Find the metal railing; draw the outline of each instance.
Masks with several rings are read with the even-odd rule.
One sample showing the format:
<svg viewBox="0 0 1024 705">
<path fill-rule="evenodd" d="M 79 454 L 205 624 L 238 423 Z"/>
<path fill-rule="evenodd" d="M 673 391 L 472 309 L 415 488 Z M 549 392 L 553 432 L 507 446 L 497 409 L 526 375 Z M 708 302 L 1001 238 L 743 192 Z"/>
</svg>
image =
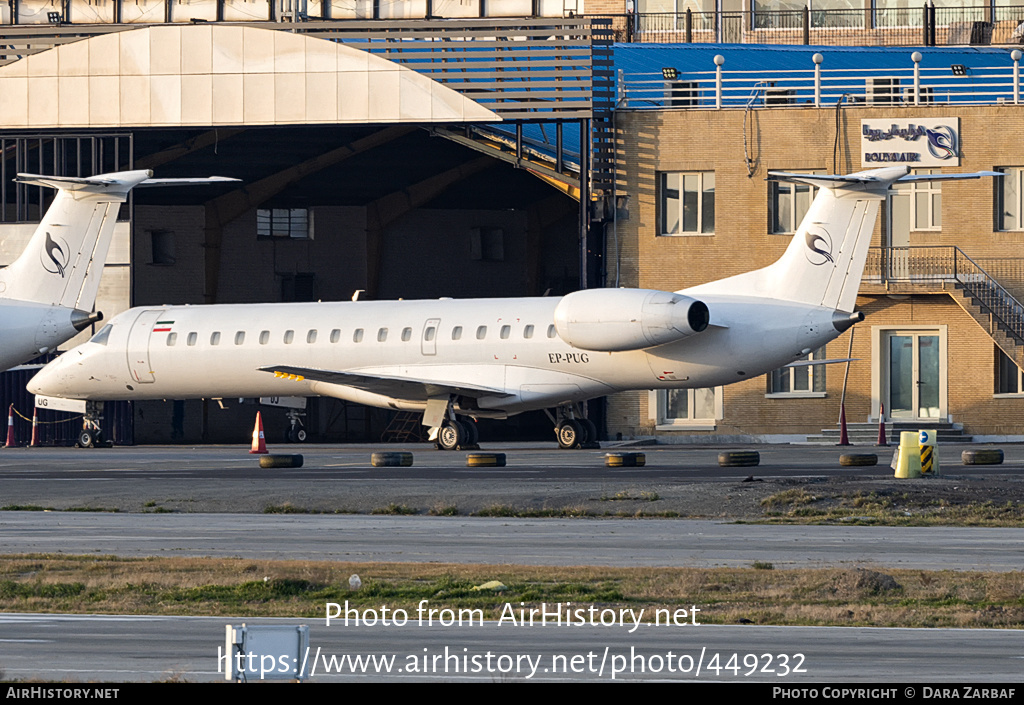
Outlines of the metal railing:
<svg viewBox="0 0 1024 705">
<path fill-rule="evenodd" d="M 660 13 L 641 13 L 626 15 L 611 15 L 616 41 L 650 43 L 734 43 L 866 46 L 912 46 L 1021 44 L 1020 37 L 1014 32 L 1024 19 L 1024 5 L 1002 6 L 937 7 L 923 2 L 918 7 L 809 10 L 767 10 Z"/>
<path fill-rule="evenodd" d="M 1024 306 L 1014 297 L 1010 291 L 958 247 L 954 246 L 921 246 L 917 247 L 872 248 L 869 252 L 864 274 L 864 281 L 878 283 L 918 283 L 922 284 L 951 283 L 964 289 L 997 323 L 1001 329 L 1015 339 L 1018 344 L 1024 344 Z"/>
<path fill-rule="evenodd" d="M 813 68 L 786 70 L 725 70 L 725 57 L 717 56 L 708 70 L 683 72 L 673 68 L 657 73 L 618 73 L 618 106 L 632 109 L 681 108 L 819 107 L 843 101 L 875 106 L 941 104 L 1019 104 L 1024 101 L 1021 90 L 1020 61 L 1024 54 L 1016 50 L 1012 51 L 1002 66 L 973 66 L 961 75 L 954 74 L 950 67 L 921 67 L 921 52 L 906 53 L 907 63 L 903 68 L 867 69 L 828 69 L 828 52 L 824 50 L 810 58 Z"/>
</svg>

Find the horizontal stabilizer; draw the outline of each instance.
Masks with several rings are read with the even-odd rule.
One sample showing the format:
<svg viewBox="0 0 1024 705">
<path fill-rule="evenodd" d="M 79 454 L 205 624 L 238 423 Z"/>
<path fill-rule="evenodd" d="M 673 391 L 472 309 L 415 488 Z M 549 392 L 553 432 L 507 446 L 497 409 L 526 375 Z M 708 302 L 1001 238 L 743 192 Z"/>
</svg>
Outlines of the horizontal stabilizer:
<svg viewBox="0 0 1024 705">
<path fill-rule="evenodd" d="M 345 386 L 376 394 L 402 399 L 423 399 L 452 394 L 477 398 L 487 396 L 511 396 L 506 390 L 462 383 L 431 380 L 419 378 L 382 375 L 372 375 L 290 366 L 268 366 L 259 369 L 279 377 L 291 377 L 298 380 L 310 380 Z"/>
<path fill-rule="evenodd" d="M 831 364 L 858 361 L 858 358 L 839 358 L 837 359 L 815 360 L 801 360 L 786 365 L 783 367 L 796 367 Z"/>
<path fill-rule="evenodd" d="M 820 175 L 772 171 L 768 172 L 767 181 L 774 181 L 804 183 L 820 188 L 842 189 L 869 186 L 887 181 L 904 182 L 950 181 L 954 180 L 975 179 L 988 176 L 999 177 L 1004 176 L 1003 172 L 988 171 L 960 173 L 910 174 L 909 167 L 891 167 L 886 169 L 878 169 L 847 175 Z M 893 179 L 878 173 L 893 170 L 896 175 L 902 170 L 903 175 Z"/>
<path fill-rule="evenodd" d="M 153 179 L 151 170 L 138 170 L 105 174 L 89 177 L 52 176 L 23 173 L 19 173 L 15 179 L 16 182 L 68 191 L 85 191 L 99 193 L 122 190 L 127 191 L 134 187 L 152 187 L 209 184 L 240 181 L 233 178 L 216 176 L 205 178 L 173 178 Z"/>
</svg>

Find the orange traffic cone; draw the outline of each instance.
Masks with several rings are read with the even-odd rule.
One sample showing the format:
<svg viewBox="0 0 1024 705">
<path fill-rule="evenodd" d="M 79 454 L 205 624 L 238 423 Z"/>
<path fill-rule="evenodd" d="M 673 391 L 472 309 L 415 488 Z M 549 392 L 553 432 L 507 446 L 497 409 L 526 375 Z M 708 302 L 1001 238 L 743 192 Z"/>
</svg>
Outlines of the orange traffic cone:
<svg viewBox="0 0 1024 705">
<path fill-rule="evenodd" d="M 250 454 L 267 454 L 268 452 L 266 445 L 262 421 L 261 414 L 258 410 L 255 425 L 252 436 L 252 441 Z"/>
<path fill-rule="evenodd" d="M 9 406 L 8 429 L 5 447 L 10 448 L 17 447 L 17 443 L 15 439 L 14 430 L 14 416 L 13 403 Z"/>
<path fill-rule="evenodd" d="M 39 447 L 38 425 L 37 414 L 37 410 L 34 406 L 33 411 L 32 430 L 31 437 L 29 447 Z"/>
</svg>

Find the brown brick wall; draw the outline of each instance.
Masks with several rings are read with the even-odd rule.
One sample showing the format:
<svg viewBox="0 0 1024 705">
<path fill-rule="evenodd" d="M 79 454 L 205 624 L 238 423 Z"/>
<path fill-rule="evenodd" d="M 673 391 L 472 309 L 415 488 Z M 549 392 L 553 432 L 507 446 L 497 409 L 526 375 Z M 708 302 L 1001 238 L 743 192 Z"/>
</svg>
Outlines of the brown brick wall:
<svg viewBox="0 0 1024 705">
<path fill-rule="evenodd" d="M 622 285 L 675 290 L 768 265 L 784 252 L 791 236 L 769 233 L 767 170 L 819 169 L 847 173 L 860 170 L 861 118 L 960 117 L 961 166 L 949 171 L 969 171 L 1024 165 L 1024 115 L 1014 106 L 955 107 L 951 106 L 844 109 L 841 114 L 838 155 L 833 165 L 836 117 L 834 108 L 759 109 L 745 116 L 742 110 L 691 110 L 623 111 L 617 117 L 619 133 L 619 192 L 631 195 L 630 219 L 617 225 L 621 245 Z M 947 341 L 948 414 L 973 434 L 1024 435 L 1024 399 L 993 398 L 995 353 L 992 339 L 948 295 L 862 296 L 858 303 L 868 318 L 857 326 L 846 403 L 848 420 L 865 422 L 877 406 L 879 382 L 872 382 L 872 362 L 880 353 L 872 348 L 871 326 L 945 326 Z M 766 381 L 763 376 L 724 388 L 724 419 L 717 424 L 716 435 L 807 434 L 836 424 L 845 365 L 837 364 L 827 370 L 827 397 L 803 399 L 765 399 Z M 942 229 L 938 232 L 911 232 L 911 245 L 957 245 L 974 259 L 987 262 L 1024 257 L 1024 233 L 995 231 L 992 179 L 942 183 Z M 657 176 L 660 171 L 714 171 L 716 180 L 715 235 L 659 237 L 657 233 Z M 616 395 L 608 401 L 608 425 L 611 437 L 654 434 L 646 392 Z M 829 358 L 847 357 L 849 332 L 827 346 Z M 883 207 L 874 231 L 874 245 L 880 245 L 885 212 Z M 1010 287 L 1024 290 L 1024 283 L 1008 275 Z M 708 432 L 668 432 L 672 434 L 699 434 Z"/>
</svg>

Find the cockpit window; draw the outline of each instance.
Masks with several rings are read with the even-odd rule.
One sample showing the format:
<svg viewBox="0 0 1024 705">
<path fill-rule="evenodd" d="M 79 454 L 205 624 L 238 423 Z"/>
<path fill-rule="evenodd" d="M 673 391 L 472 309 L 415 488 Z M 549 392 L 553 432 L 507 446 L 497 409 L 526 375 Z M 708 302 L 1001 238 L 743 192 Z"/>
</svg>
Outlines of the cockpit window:
<svg viewBox="0 0 1024 705">
<path fill-rule="evenodd" d="M 90 342 L 102 345 L 106 345 L 108 340 L 109 334 L 112 328 L 112 324 L 107 324 L 97 333 L 93 336 Z"/>
</svg>

